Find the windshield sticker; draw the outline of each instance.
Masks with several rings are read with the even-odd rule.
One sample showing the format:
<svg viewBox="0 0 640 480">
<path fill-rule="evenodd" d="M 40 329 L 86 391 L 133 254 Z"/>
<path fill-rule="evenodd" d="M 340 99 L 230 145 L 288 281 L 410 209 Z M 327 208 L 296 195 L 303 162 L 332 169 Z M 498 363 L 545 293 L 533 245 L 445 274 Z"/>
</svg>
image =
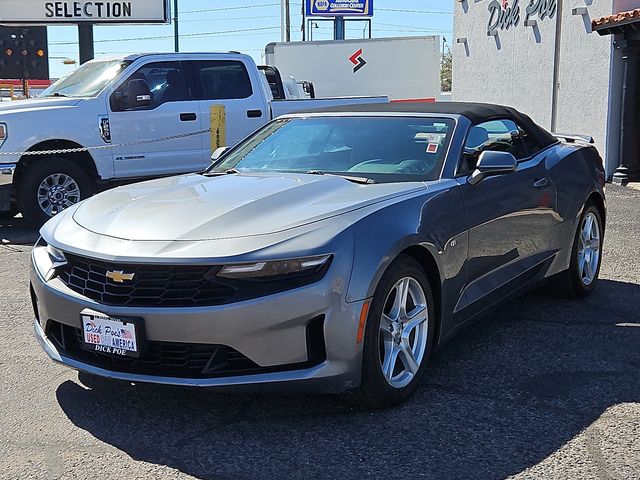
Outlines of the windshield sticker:
<svg viewBox="0 0 640 480">
<path fill-rule="evenodd" d="M 438 143 L 429 143 L 427 146 L 426 152 L 432 154 L 438 153 L 437 152 L 439 145 Z"/>
</svg>

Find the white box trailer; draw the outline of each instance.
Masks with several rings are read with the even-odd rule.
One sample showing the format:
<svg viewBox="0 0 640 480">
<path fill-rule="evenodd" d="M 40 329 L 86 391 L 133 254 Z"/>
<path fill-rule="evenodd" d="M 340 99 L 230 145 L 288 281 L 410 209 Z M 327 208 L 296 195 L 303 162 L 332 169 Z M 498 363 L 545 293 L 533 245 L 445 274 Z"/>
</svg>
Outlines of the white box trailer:
<svg viewBox="0 0 640 480">
<path fill-rule="evenodd" d="M 317 97 L 387 95 L 393 100 L 412 100 L 433 101 L 439 98 L 441 93 L 440 71 L 441 63 L 441 36 L 423 36 L 337 41 L 320 41 L 277 43 L 269 43 L 265 50 L 265 60 L 268 65 L 277 67 L 281 74 L 293 75 L 298 81 L 312 81 Z"/>
</svg>

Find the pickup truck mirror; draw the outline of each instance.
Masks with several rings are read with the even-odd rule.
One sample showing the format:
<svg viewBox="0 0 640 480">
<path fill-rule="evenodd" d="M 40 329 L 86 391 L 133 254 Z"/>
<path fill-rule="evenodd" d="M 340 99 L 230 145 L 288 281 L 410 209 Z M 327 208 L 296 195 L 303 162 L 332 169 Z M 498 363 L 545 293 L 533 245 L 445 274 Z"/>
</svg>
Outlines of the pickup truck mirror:
<svg viewBox="0 0 640 480">
<path fill-rule="evenodd" d="M 224 147 L 220 147 L 215 150 L 212 154 L 211 157 L 211 162 L 215 162 L 220 159 L 225 152 L 230 148 L 225 146 Z"/>
<path fill-rule="evenodd" d="M 145 107 L 151 105 L 152 99 L 152 94 L 146 81 L 142 79 L 133 79 L 128 82 L 127 89 L 127 108 L 131 109 L 136 108 Z"/>
<path fill-rule="evenodd" d="M 484 177 L 514 172 L 517 170 L 517 160 L 511 153 L 496 151 L 485 151 L 480 154 L 476 168 L 472 174 L 468 177 L 467 182 L 472 185 L 478 184 Z"/>
</svg>

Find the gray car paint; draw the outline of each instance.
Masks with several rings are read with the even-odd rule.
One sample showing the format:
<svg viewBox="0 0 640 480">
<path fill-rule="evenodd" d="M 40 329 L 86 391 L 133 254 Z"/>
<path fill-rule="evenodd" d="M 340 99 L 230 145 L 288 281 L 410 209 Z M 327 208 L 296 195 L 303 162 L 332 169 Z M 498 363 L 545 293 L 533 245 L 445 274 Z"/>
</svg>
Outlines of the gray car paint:
<svg viewBox="0 0 640 480">
<path fill-rule="evenodd" d="M 302 381 L 311 388 L 343 390 L 360 384 L 361 345 L 355 343 L 358 317 L 363 301 L 373 296 L 377 283 L 392 261 L 407 249 L 428 259 L 429 273 L 436 281 L 436 309 L 440 318 L 438 343 L 446 341 L 458 328 L 510 294 L 568 267 L 573 238 L 583 205 L 591 194 L 604 200 L 602 163 L 594 148 L 581 144 L 555 144 L 519 165 L 517 172 L 488 178 L 473 186 L 456 173 L 470 123 L 465 117 L 451 116 L 458 122 L 440 181 L 421 183 L 356 185 L 339 178 L 291 174 L 233 175 L 220 177 L 182 176 L 125 187 L 101 194 L 54 217 L 41 231 L 44 240 L 63 250 L 109 261 L 136 263 L 225 263 L 332 253 L 337 256 L 323 281 L 297 290 L 227 306 L 171 309 L 108 307 L 82 298 L 55 280 L 45 283 L 34 267 L 31 279 L 40 302 L 41 316 L 78 326 L 80 309 L 88 306 L 105 313 L 142 316 L 147 322 L 149 339 L 217 343 L 222 339 L 261 365 L 276 365 L 306 358 L 302 334 L 305 322 L 321 311 L 326 315 L 327 362 L 309 371 L 293 371 L 286 375 L 234 377 L 201 381 L 148 377 L 140 378 L 116 372 L 95 372 L 96 368 L 55 355 L 37 323 L 36 334 L 52 359 L 76 368 L 123 379 L 207 386 Z M 532 187 L 542 174 L 550 181 L 541 189 Z M 157 221 L 156 211 L 162 211 L 165 221 Z"/>
</svg>

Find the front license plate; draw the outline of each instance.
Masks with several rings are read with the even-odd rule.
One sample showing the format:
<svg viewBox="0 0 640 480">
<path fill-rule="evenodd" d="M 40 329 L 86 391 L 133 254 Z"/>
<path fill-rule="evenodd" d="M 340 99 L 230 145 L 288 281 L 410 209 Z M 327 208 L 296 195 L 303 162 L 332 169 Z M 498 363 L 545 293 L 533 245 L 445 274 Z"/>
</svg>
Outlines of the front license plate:
<svg viewBox="0 0 640 480">
<path fill-rule="evenodd" d="M 108 315 L 88 310 L 84 310 L 81 314 L 84 347 L 88 350 L 118 356 L 139 357 L 138 337 L 134 321 L 110 317 Z"/>
</svg>

